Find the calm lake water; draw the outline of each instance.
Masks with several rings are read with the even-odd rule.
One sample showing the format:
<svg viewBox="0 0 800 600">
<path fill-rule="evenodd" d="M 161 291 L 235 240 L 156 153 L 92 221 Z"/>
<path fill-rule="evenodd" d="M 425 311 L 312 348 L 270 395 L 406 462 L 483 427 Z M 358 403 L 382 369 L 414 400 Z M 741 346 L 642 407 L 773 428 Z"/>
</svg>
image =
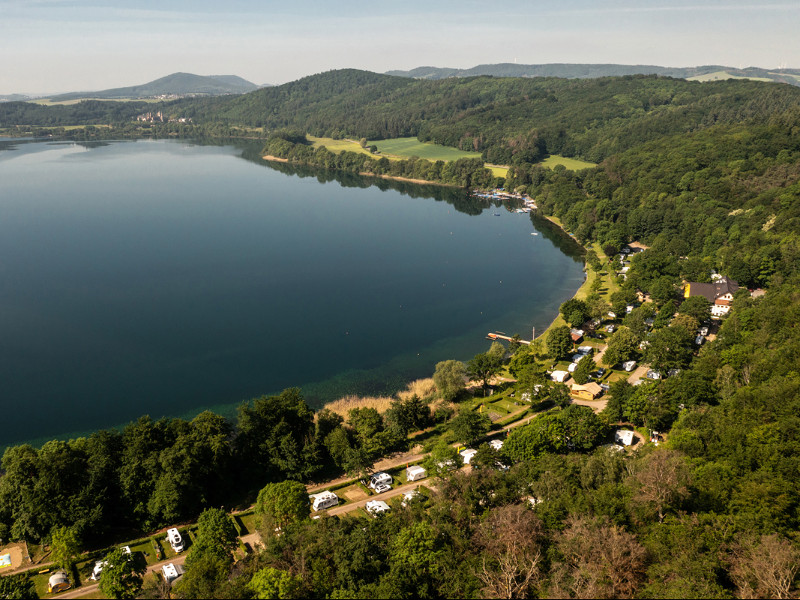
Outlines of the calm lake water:
<svg viewBox="0 0 800 600">
<path fill-rule="evenodd" d="M 0 421 L 0 445 L 68 436 L 125 423 L 142 415 L 189 417 L 208 407 L 231 416 L 240 401 L 299 385 L 314 406 L 344 394 L 392 392 L 414 377 L 430 376 L 437 361 L 452 358 L 464 360 L 489 347 L 484 334 L 495 329 L 529 338 L 532 326 L 544 329 L 584 279 L 576 247 L 548 225 L 500 207 L 484 205 L 459 190 L 413 186 L 263 163 L 251 149 L 170 141 L 113 142 L 88 146 L 70 143 L 0 141 L 0 390 L 4 415 Z"/>
</svg>

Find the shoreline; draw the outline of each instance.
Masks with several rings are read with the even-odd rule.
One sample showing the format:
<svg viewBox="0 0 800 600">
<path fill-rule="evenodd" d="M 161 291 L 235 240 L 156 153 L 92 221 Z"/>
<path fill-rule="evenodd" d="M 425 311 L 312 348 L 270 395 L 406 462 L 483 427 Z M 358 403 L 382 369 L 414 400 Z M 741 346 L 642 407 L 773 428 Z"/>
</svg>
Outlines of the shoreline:
<svg viewBox="0 0 800 600">
<path fill-rule="evenodd" d="M 386 174 L 376 174 L 368 172 L 358 172 L 359 176 L 378 178 L 417 184 L 422 185 L 435 185 L 443 187 L 447 187 L 461 189 L 461 186 L 456 185 L 420 179 L 409 178 L 400 176 L 394 176 Z M 262 159 L 268 161 L 316 167 L 317 168 L 325 168 L 315 165 L 308 165 L 305 163 L 290 163 L 289 159 L 277 157 L 272 155 L 262 155 Z"/>
</svg>

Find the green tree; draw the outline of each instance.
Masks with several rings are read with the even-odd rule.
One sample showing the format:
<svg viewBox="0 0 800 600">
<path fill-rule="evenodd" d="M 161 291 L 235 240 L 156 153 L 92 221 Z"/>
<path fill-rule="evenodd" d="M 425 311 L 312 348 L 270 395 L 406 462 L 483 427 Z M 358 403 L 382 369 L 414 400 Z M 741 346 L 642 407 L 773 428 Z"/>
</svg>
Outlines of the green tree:
<svg viewBox="0 0 800 600">
<path fill-rule="evenodd" d="M 676 289 L 673 283 L 673 278 L 664 276 L 659 278 L 653 282 L 649 289 L 650 295 L 653 300 L 658 306 L 662 306 L 675 298 L 676 294 Z"/>
<path fill-rule="evenodd" d="M 289 599 L 297 597 L 302 585 L 302 580 L 298 577 L 294 576 L 287 572 L 267 566 L 257 571 L 248 584 L 247 588 L 254 593 L 256 598 L 263 600 L 272 599 Z"/>
<path fill-rule="evenodd" d="M 577 405 L 570 405 L 560 412 L 558 416 L 560 421 L 564 424 L 565 434 L 569 441 L 567 446 L 572 449 L 588 451 L 596 447 L 605 438 L 609 431 L 609 427 L 605 419 L 597 415 L 590 407 Z"/>
<path fill-rule="evenodd" d="M 678 308 L 678 313 L 691 316 L 701 323 L 709 319 L 711 315 L 710 311 L 711 307 L 711 303 L 703 296 L 691 296 L 683 301 Z"/>
<path fill-rule="evenodd" d="M 573 327 L 579 326 L 589 318 L 589 308 L 583 300 L 574 298 L 565 302 L 560 306 L 559 311 L 564 320 Z"/>
<path fill-rule="evenodd" d="M 537 356 L 534 350 L 531 346 L 522 346 L 512 357 L 509 363 L 509 372 L 516 377 L 519 377 L 522 370 L 536 363 Z"/>
<path fill-rule="evenodd" d="M 275 396 L 258 398 L 239 407 L 235 450 L 241 463 L 246 464 L 246 475 L 257 481 L 268 479 L 278 480 L 286 478 L 301 480 L 316 472 L 321 467 L 320 462 L 313 452 L 314 415 L 297 388 L 290 388 Z"/>
<path fill-rule="evenodd" d="M 430 476 L 435 477 L 447 477 L 461 467 L 463 462 L 461 457 L 457 450 L 441 439 L 431 450 L 430 454 L 423 463 L 423 465 Z"/>
<path fill-rule="evenodd" d="M 398 439 L 404 439 L 410 432 L 423 429 L 431 424 L 431 414 L 430 405 L 415 394 L 405 400 L 399 399 L 392 400 L 390 407 L 384 414 L 384 419 L 388 427 Z"/>
<path fill-rule="evenodd" d="M 602 358 L 602 362 L 608 366 L 613 366 L 629 360 L 634 356 L 637 351 L 639 343 L 639 338 L 629 328 L 622 326 L 612 334 Z"/>
<path fill-rule="evenodd" d="M 272 531 L 277 527 L 284 528 L 289 524 L 299 522 L 309 517 L 310 509 L 308 493 L 305 486 L 299 482 L 289 481 L 268 484 L 259 492 L 255 507 L 255 513 L 261 516 L 264 528 L 268 531 Z"/>
<path fill-rule="evenodd" d="M 564 423 L 554 414 L 546 414 L 536 418 L 527 425 L 515 428 L 506 440 L 503 447 L 503 453 L 515 462 L 528 461 L 536 458 L 546 452 L 559 452 L 566 449 L 566 434 Z"/>
<path fill-rule="evenodd" d="M 173 585 L 173 592 L 182 598 L 215 598 L 219 592 L 227 583 L 229 579 L 232 560 L 230 556 L 223 559 L 213 554 L 197 554 L 190 562 L 191 554 L 187 557 L 185 574 Z"/>
<path fill-rule="evenodd" d="M 570 333 L 570 328 L 565 326 L 561 326 L 551 329 L 547 336 L 547 347 L 549 355 L 556 360 L 561 360 L 570 354 L 573 348 L 573 345 Z"/>
<path fill-rule="evenodd" d="M 573 378 L 577 384 L 583 385 L 588 382 L 590 378 L 590 374 L 595 370 L 596 365 L 591 355 L 587 355 L 580 360 L 573 374 Z"/>
<path fill-rule="evenodd" d="M 191 565 L 202 556 L 213 557 L 220 561 L 232 561 L 231 552 L 237 547 L 237 533 L 231 518 L 225 511 L 217 508 L 210 508 L 203 511 L 198 520 L 194 543 L 187 558 L 187 565 Z"/>
<path fill-rule="evenodd" d="M 671 326 L 653 332 L 648 340 L 649 344 L 645 353 L 646 359 L 653 367 L 664 375 L 671 369 L 683 369 L 688 363 L 691 358 L 694 336 L 683 327 L 677 326 Z"/>
<path fill-rule="evenodd" d="M 80 542 L 76 533 L 73 529 L 65 526 L 53 528 L 51 532 L 51 560 L 60 567 L 68 571 L 71 570 L 76 558 L 80 552 L 81 547 Z"/>
<path fill-rule="evenodd" d="M 491 426 L 491 421 L 487 415 L 478 412 L 468 407 L 461 405 L 457 414 L 450 422 L 449 427 L 453 432 L 457 440 L 462 442 L 467 445 L 473 445 L 483 437 L 489 430 Z"/>
<path fill-rule="evenodd" d="M 433 377 L 437 390 L 443 399 L 451 401 L 455 399 L 465 388 L 467 373 L 467 369 L 463 362 L 455 360 L 446 360 L 436 364 L 435 371 Z"/>
<path fill-rule="evenodd" d="M 467 364 L 467 374 L 474 380 L 481 381 L 484 388 L 488 386 L 488 382 L 501 371 L 502 363 L 497 360 L 497 355 L 492 355 L 488 353 L 480 353 L 474 356 Z"/>
<path fill-rule="evenodd" d="M 16 575 L 8 575 L 0 578 L 0 598 L 12 600 L 31 600 L 40 598 L 36 592 L 33 580 L 26 574 L 20 574 Z"/>
<path fill-rule="evenodd" d="M 145 569 L 143 565 L 137 565 L 133 555 L 118 548 L 106 556 L 104 565 L 100 575 L 99 587 L 101 592 L 107 597 L 120 599 L 125 598 L 135 598 L 141 588 Z"/>
</svg>

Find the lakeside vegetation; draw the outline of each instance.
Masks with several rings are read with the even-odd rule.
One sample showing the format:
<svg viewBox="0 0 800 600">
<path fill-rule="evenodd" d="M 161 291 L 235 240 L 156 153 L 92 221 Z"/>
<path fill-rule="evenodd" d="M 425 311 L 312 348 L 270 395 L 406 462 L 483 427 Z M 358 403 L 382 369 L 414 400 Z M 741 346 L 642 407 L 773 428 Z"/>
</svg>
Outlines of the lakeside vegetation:
<svg viewBox="0 0 800 600">
<path fill-rule="evenodd" d="M 534 196 L 539 207 L 588 248 L 589 277 L 581 295 L 566 304 L 542 343 L 489 349 L 460 368 L 450 364 L 446 372 L 485 383 L 504 369 L 516 378 L 484 401 L 439 381 L 437 394 L 392 400 L 384 414 L 365 406 L 342 415 L 309 409 L 298 389 L 245 404 L 234 423 L 205 412 L 191 421 L 142 419 L 119 432 L 104 431 L 80 440 L 10 448 L 3 457 L 0 502 L 3 537 L 48 541 L 58 527 L 69 527 L 88 544 L 119 534 L 118 527 L 143 531 L 196 517 L 207 507 L 245 503 L 268 483 L 315 480 L 341 473 L 364 474 L 377 458 L 420 442 L 431 451 L 430 467 L 458 458 L 449 442 L 479 442 L 492 425 L 488 403 L 505 401 L 498 424 L 527 393 L 534 420 L 510 434 L 499 454 L 481 444 L 470 474 L 437 469 L 436 491 L 380 518 L 298 518 L 263 532 L 265 549 L 242 560 L 189 568 L 186 586 L 175 591 L 188 597 L 255 597 L 282 584 L 290 597 L 786 597 L 797 593 L 800 456 L 797 434 L 800 388 L 800 90 L 749 81 L 695 83 L 650 77 L 611 78 L 589 81 L 467 79 L 426 83 L 350 71 L 325 74 L 238 98 L 195 101 L 180 106 L 197 120 L 219 118 L 215 127 L 266 127 L 272 130 L 265 151 L 305 166 L 443 180 L 466 186 L 488 186 L 500 183 L 483 165 L 484 160 L 511 165 L 504 186 Z M 574 349 L 568 327 L 613 322 L 619 331 L 599 338 L 607 344 L 607 405 L 601 413 L 570 404 L 569 391 L 548 379 L 547 371 L 566 364 Z M 348 151 L 337 153 L 307 143 L 307 133 L 354 139 L 409 136 L 482 152 L 482 158 L 441 162 L 379 159 Z M 742 286 L 711 342 L 693 344 L 696 329 L 708 318 L 708 306 L 682 298 L 682 283 L 710 281 L 712 270 L 731 277 Z M 619 375 L 621 358 L 634 358 L 670 375 L 635 386 Z M 620 452 L 599 447 L 619 423 L 645 434 L 636 451 Z M 549 152 L 596 161 L 598 166 L 577 171 L 535 164 Z M 650 248 L 632 259 L 625 279 L 615 276 L 620 250 L 634 240 Z M 419 429 L 433 431 L 429 437 L 407 437 Z M 663 437 L 659 445 L 647 442 L 654 430 Z M 764 288 L 765 295 L 753 297 L 747 288 Z"/>
</svg>

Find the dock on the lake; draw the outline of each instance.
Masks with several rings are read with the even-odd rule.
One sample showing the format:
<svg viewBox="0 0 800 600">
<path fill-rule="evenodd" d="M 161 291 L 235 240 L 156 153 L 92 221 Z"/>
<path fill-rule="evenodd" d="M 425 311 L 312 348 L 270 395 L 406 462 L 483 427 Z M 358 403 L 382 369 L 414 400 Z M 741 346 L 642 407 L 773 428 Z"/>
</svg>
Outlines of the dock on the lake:
<svg viewBox="0 0 800 600">
<path fill-rule="evenodd" d="M 523 339 L 516 340 L 512 337 L 498 332 L 491 332 L 487 334 L 487 338 L 493 340 L 505 340 L 510 342 L 515 341 L 522 344 L 530 345 L 531 342 L 527 340 L 521 340 Z"/>
</svg>

